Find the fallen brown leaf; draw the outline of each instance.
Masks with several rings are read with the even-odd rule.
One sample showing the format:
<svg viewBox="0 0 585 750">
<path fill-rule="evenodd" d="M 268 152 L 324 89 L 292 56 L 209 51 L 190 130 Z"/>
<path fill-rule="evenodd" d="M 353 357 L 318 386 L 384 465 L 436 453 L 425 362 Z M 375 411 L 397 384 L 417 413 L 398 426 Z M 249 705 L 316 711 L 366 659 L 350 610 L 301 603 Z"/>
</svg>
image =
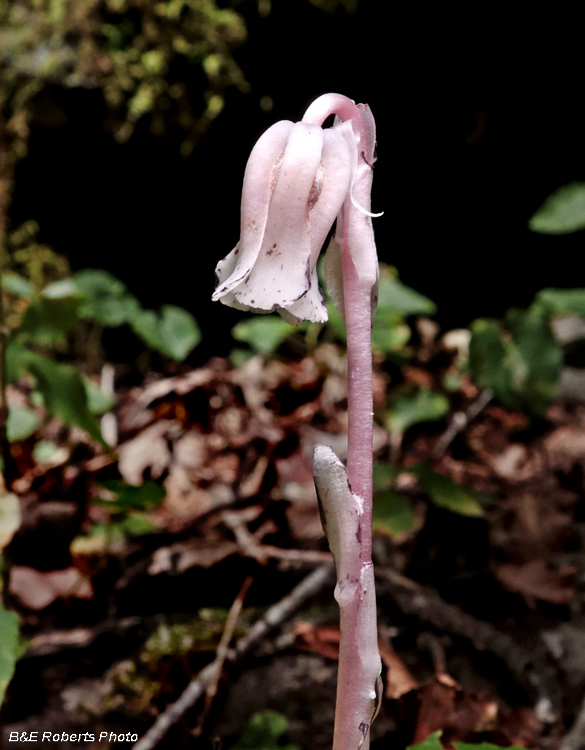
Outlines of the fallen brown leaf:
<svg viewBox="0 0 585 750">
<path fill-rule="evenodd" d="M 195 567 L 209 568 L 218 562 L 238 552 L 238 546 L 236 542 L 228 540 L 222 540 L 213 538 L 195 539 L 159 548 L 155 552 L 147 572 L 151 575 L 157 575 L 161 573 L 181 573 L 190 568 Z"/>
<path fill-rule="evenodd" d="M 418 689 L 418 697 L 420 705 L 412 744 L 416 744 L 425 740 L 432 732 L 443 729 L 449 722 L 454 709 L 456 692 L 460 689 L 458 684 L 447 675 L 439 673 Z"/>
<path fill-rule="evenodd" d="M 151 478 L 159 478 L 169 466 L 171 459 L 167 438 L 170 432 L 175 432 L 180 425 L 169 420 L 162 420 L 147 427 L 136 436 L 122 444 L 118 450 L 119 459 L 118 468 L 125 482 L 132 485 L 141 485 L 144 479 L 144 472 L 149 469 Z"/>
<path fill-rule="evenodd" d="M 333 660 L 337 660 L 339 656 L 339 647 L 340 633 L 338 627 L 328 626 L 315 627 L 312 623 L 301 621 L 297 621 L 294 628 L 295 642 L 298 649 L 304 651 L 316 653 Z"/>
<path fill-rule="evenodd" d="M 385 697 L 391 700 L 395 700 L 413 690 L 418 689 L 419 684 L 407 667 L 390 646 L 380 643 L 379 648 L 381 658 L 387 670 L 386 677 Z"/>
<path fill-rule="evenodd" d="M 577 572 L 577 567 L 566 565 L 555 571 L 548 569 L 545 559 L 540 558 L 521 565 L 501 565 L 496 568 L 495 575 L 505 588 L 512 592 L 521 594 L 530 605 L 533 599 L 538 599 L 557 604 L 567 604 L 573 597 L 575 592 L 574 587 L 574 578 Z"/>
<path fill-rule="evenodd" d="M 94 594 L 91 582 L 75 568 L 71 567 L 61 570 L 42 572 L 26 566 L 15 566 L 11 569 L 9 589 L 10 593 L 19 599 L 22 605 L 32 610 L 38 611 L 44 609 L 58 599 L 65 598 L 93 599 Z"/>
</svg>

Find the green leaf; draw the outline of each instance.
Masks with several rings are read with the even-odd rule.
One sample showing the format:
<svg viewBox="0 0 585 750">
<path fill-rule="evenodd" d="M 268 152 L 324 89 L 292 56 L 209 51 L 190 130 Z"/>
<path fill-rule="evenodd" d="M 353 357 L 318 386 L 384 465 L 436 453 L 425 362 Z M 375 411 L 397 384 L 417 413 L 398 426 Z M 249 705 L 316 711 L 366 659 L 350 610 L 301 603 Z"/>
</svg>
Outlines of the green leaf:
<svg viewBox="0 0 585 750">
<path fill-rule="evenodd" d="M 32 410 L 26 407 L 9 407 L 8 417 L 6 426 L 8 442 L 12 443 L 25 440 L 33 434 L 39 428 L 41 421 L 36 413 Z"/>
<path fill-rule="evenodd" d="M 37 463 L 45 463 L 50 462 L 60 448 L 57 444 L 49 440 L 41 440 L 35 443 L 32 454 L 34 459 Z"/>
<path fill-rule="evenodd" d="M 540 291 L 536 298 L 536 303 L 547 309 L 549 313 L 552 317 L 557 317 L 575 315 L 585 318 L 585 289 L 561 289 L 547 288 Z"/>
<path fill-rule="evenodd" d="M 10 542 L 21 524 L 21 511 L 19 497 L 13 493 L 0 494 L 0 550 L 4 549 Z"/>
<path fill-rule="evenodd" d="M 41 296 L 51 299 L 60 299 L 77 296 L 79 292 L 75 282 L 73 278 L 64 278 L 48 284 L 42 289 Z"/>
<path fill-rule="evenodd" d="M 43 396 L 46 407 L 49 412 L 59 417 L 68 425 L 81 427 L 95 440 L 103 443 L 103 439 L 95 419 L 89 410 L 84 382 L 79 372 L 69 365 L 57 363 L 41 355 L 31 352 L 28 363 L 28 369 L 37 381 L 37 385 Z"/>
<path fill-rule="evenodd" d="M 454 742 L 454 747 L 458 750 L 524 750 L 524 748 L 517 746 L 503 748 L 502 746 L 498 746 L 491 743 L 486 743 L 472 744 L 468 743 Z"/>
<path fill-rule="evenodd" d="M 546 234 L 563 234 L 577 231 L 585 228 L 585 182 L 573 182 L 559 188 L 548 197 L 529 221 L 528 225 L 531 231 Z"/>
<path fill-rule="evenodd" d="M 250 719 L 241 736 L 237 743 L 233 746 L 234 750 L 301 750 L 298 745 L 289 744 L 285 746 L 281 745 L 278 741 L 288 728 L 288 724 L 287 720 L 283 715 L 273 711 L 265 711 L 256 714 Z"/>
<path fill-rule="evenodd" d="M 127 484 L 120 480 L 108 480 L 102 484 L 108 490 L 116 495 L 116 499 L 112 501 L 101 501 L 100 504 L 114 511 L 119 512 L 125 511 L 130 509 L 141 510 L 152 510 L 160 506 L 166 494 L 164 487 L 153 481 L 149 481 L 137 486 Z"/>
<path fill-rule="evenodd" d="M 502 401 L 509 404 L 514 400 L 511 372 L 507 362 L 512 342 L 504 341 L 500 325 L 495 319 L 482 318 L 474 321 L 471 326 L 472 335 L 469 347 L 469 363 L 473 379 L 481 386 L 491 391 Z"/>
<path fill-rule="evenodd" d="M 373 484 L 374 490 L 385 488 L 391 485 L 398 473 L 398 468 L 389 464 L 380 462 L 375 462 L 373 466 Z"/>
<path fill-rule="evenodd" d="M 563 364 L 563 352 L 552 331 L 550 318 L 551 312 L 550 305 L 540 297 L 526 310 L 510 309 L 506 317 L 508 331 L 504 331 L 499 323 L 492 319 L 481 319 L 474 321 L 471 327 L 472 335 L 469 352 L 469 360 L 472 376 L 476 382 L 493 393 L 503 404 L 541 415 L 556 394 Z"/>
<path fill-rule="evenodd" d="M 233 328 L 231 333 L 234 339 L 248 344 L 256 353 L 273 354 L 289 335 L 298 329 L 286 322 L 278 315 L 263 315 L 239 322 Z"/>
<path fill-rule="evenodd" d="M 113 394 L 105 394 L 102 390 L 94 381 L 88 378 L 83 378 L 83 382 L 86 394 L 88 408 L 91 413 L 98 416 L 104 414 L 112 409 L 116 403 L 116 396 Z"/>
<path fill-rule="evenodd" d="M 511 309 L 506 316 L 517 352 L 517 357 L 511 357 L 512 371 L 512 384 L 514 389 L 521 394 L 521 400 L 529 405 L 531 410 L 538 414 L 543 413 L 550 402 L 556 395 L 563 363 L 563 355 L 561 346 L 554 337 L 547 312 L 539 304 L 534 304 L 526 311 Z"/>
<path fill-rule="evenodd" d="M 14 673 L 15 665 L 20 653 L 19 624 L 17 613 L 6 610 L 0 602 L 0 704 L 2 701 L 7 687 Z"/>
<path fill-rule="evenodd" d="M 36 355 L 17 339 L 13 338 L 8 342 L 6 350 L 6 377 L 8 383 L 14 383 L 28 371 L 29 364 Z"/>
<path fill-rule="evenodd" d="M 137 299 L 127 291 L 125 284 L 105 270 L 91 269 L 86 269 L 75 274 L 74 279 L 75 285 L 78 291 L 82 296 L 82 302 L 79 309 L 80 317 L 92 319 L 107 327 L 115 327 L 131 322 L 140 309 L 140 305 Z"/>
<path fill-rule="evenodd" d="M 97 300 L 115 297 L 120 297 L 127 293 L 127 288 L 125 284 L 110 273 L 102 269 L 94 269 L 88 268 L 78 272 L 73 276 L 74 280 L 75 286 L 80 293 L 88 297 L 89 300 Z"/>
<path fill-rule="evenodd" d="M 78 301 L 71 298 L 49 298 L 39 297 L 32 300 L 22 318 L 19 329 L 19 333 L 26 334 L 26 339 L 42 345 L 52 345 L 62 342 L 78 321 Z"/>
<path fill-rule="evenodd" d="M 440 742 L 441 731 L 437 731 L 428 736 L 423 742 L 408 747 L 407 750 L 444 750 Z"/>
<path fill-rule="evenodd" d="M 187 311 L 182 308 L 172 305 L 163 305 L 161 309 L 161 333 L 164 344 L 163 352 L 167 354 L 176 361 L 182 361 L 197 345 L 201 339 L 200 330 L 193 316 Z"/>
<path fill-rule="evenodd" d="M 138 536 L 152 533 L 157 531 L 159 529 L 148 516 L 137 512 L 133 512 L 126 517 L 122 522 L 122 527 L 125 532 L 131 536 Z"/>
<path fill-rule="evenodd" d="M 435 505 L 465 516 L 482 517 L 484 512 L 476 493 L 455 483 L 451 478 L 434 471 L 427 464 L 418 464 L 408 469 L 418 476 L 423 489 Z"/>
<path fill-rule="evenodd" d="M 134 331 L 144 342 L 150 348 L 156 351 L 162 351 L 164 344 L 161 334 L 160 323 L 155 311 L 139 308 L 135 313 L 132 319 L 131 326 Z"/>
<path fill-rule="evenodd" d="M 177 361 L 182 361 L 199 342 L 201 338 L 200 331 L 195 320 L 191 314 L 181 308 L 170 305 L 164 305 L 158 315 L 152 310 L 137 310 L 132 319 L 132 327 L 135 332 L 150 348 L 163 353 Z"/>
<path fill-rule="evenodd" d="M 396 269 L 388 266 L 381 266 L 378 296 L 378 309 L 388 308 L 405 316 L 414 315 L 433 315 L 436 311 L 436 305 L 430 299 L 404 284 L 399 280 Z"/>
<path fill-rule="evenodd" d="M 2 289 L 5 289 L 8 293 L 17 298 L 30 298 L 34 296 L 34 288 L 31 282 L 18 274 L 8 272 L 10 273 L 3 273 L 1 278 L 2 284 Z"/>
<path fill-rule="evenodd" d="M 332 330 L 336 339 L 346 345 L 347 337 L 346 327 L 344 322 L 332 301 L 327 301 L 327 307 L 328 319 L 327 324 Z"/>
<path fill-rule="evenodd" d="M 386 533 L 391 537 L 395 538 L 412 530 L 416 523 L 416 516 L 409 500 L 400 493 L 392 489 L 387 489 L 375 493 L 373 499 L 373 515 L 372 520 L 374 529 Z"/>
<path fill-rule="evenodd" d="M 230 351 L 229 357 L 232 368 L 236 370 L 244 366 L 246 362 L 250 360 L 255 354 L 249 349 L 235 348 Z"/>
<path fill-rule="evenodd" d="M 411 336 L 411 329 L 405 322 L 402 314 L 389 307 L 378 307 L 376 313 L 372 330 L 372 347 L 377 350 L 387 354 L 399 351 L 407 344 Z"/>
<path fill-rule="evenodd" d="M 421 388 L 412 396 L 398 395 L 395 399 L 392 407 L 386 415 L 386 425 L 392 433 L 402 434 L 410 427 L 420 422 L 438 420 L 445 416 L 449 410 L 449 403 L 446 397 L 430 390 Z"/>
</svg>

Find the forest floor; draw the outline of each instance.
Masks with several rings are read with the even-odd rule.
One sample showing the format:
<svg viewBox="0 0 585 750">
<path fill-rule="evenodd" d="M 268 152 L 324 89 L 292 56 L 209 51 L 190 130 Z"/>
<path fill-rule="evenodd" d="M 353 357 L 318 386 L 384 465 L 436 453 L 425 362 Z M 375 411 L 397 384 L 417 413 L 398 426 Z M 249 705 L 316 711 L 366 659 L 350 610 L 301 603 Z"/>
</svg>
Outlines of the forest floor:
<svg viewBox="0 0 585 750">
<path fill-rule="evenodd" d="M 107 748 L 114 732 L 130 748 L 141 737 L 140 749 L 271 750 L 280 747 L 327 750 L 331 747 L 339 635 L 330 556 L 321 528 L 311 474 L 312 448 L 329 443 L 343 460 L 346 449 L 347 407 L 344 353 L 332 343 L 285 359 L 252 358 L 236 370 L 222 358 L 194 370 L 179 367 L 132 385 L 121 372 L 116 381 L 117 407 L 102 423 L 116 446 L 113 451 L 90 441 L 85 432 L 48 419 L 34 436 L 11 446 L 19 475 L 11 487 L 20 499 L 23 521 L 3 555 L 8 578 L 5 606 L 18 612 L 25 644 L 2 708 L 2 747 Z M 585 691 L 585 404 L 559 400 L 537 421 L 498 404 L 463 375 L 449 395 L 450 415 L 397 431 L 387 419 L 389 388 L 438 389 L 457 354 L 440 343 L 420 344 L 408 368 L 375 362 L 375 556 L 384 701 L 372 730 L 372 750 L 406 748 L 440 729 L 445 749 L 459 741 L 556 750 L 582 747 L 569 732 Z M 30 383 L 13 386 L 11 398 L 28 403 Z M 20 742 L 32 732 L 50 733 L 50 742 Z M 147 733 L 155 722 L 165 730 L 156 745 Z M 168 708 L 184 695 L 184 710 L 172 714 Z"/>
</svg>

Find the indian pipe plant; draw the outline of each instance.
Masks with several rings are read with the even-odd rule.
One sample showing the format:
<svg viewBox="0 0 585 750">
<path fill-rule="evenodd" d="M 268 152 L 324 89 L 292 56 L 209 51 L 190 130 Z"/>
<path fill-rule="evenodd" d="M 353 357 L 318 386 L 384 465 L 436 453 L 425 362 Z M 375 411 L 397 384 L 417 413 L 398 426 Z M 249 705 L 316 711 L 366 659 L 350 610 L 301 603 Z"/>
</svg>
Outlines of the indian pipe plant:
<svg viewBox="0 0 585 750">
<path fill-rule="evenodd" d="M 213 298 L 235 308 L 263 313 L 278 311 L 285 320 L 296 325 L 305 320 L 322 323 L 327 320 L 326 304 L 318 283 L 316 265 L 320 252 L 334 221 L 337 225 L 325 256 L 325 276 L 329 293 L 347 328 L 349 426 L 347 469 L 329 446 L 319 445 L 314 450 L 313 473 L 325 532 L 335 560 L 337 575 L 335 595 L 339 605 L 341 637 L 333 750 L 367 750 L 370 745 L 370 726 L 378 710 L 381 697 L 381 664 L 377 643 L 375 587 L 371 550 L 373 432 L 371 328 L 377 302 L 378 262 L 369 207 L 375 157 L 375 121 L 367 104 L 357 104 L 340 94 L 325 94 L 310 105 L 301 122 L 279 121 L 262 135 L 252 150 L 245 172 L 241 206 L 241 235 L 237 246 L 216 267 L 218 282 Z M 334 125 L 326 130 L 321 126 L 330 115 L 335 115 Z"/>
</svg>

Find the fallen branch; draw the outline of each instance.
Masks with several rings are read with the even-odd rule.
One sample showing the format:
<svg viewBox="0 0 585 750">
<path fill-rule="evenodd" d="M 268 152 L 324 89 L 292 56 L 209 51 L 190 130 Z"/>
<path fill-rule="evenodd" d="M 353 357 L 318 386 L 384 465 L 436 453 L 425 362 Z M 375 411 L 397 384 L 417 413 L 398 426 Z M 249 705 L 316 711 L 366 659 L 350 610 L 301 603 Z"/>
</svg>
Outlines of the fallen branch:
<svg viewBox="0 0 585 750">
<path fill-rule="evenodd" d="M 466 429 L 469 424 L 474 420 L 489 403 L 492 398 L 492 392 L 486 389 L 474 400 L 465 412 L 461 411 L 455 412 L 452 416 L 450 424 L 435 446 L 433 453 L 436 458 L 443 456 L 451 443 L 459 433 Z"/>
<path fill-rule="evenodd" d="M 498 657 L 508 668 L 520 684 L 528 684 L 535 690 L 537 697 L 535 712 L 538 719 L 545 723 L 554 723 L 558 717 L 560 700 L 554 679 L 549 673 L 548 667 L 540 659 L 536 658 L 524 647 L 486 621 L 479 620 L 452 604 L 446 602 L 433 590 L 422 586 L 411 580 L 389 569 L 376 570 L 378 579 L 383 579 L 383 586 L 401 610 L 407 614 L 415 615 L 442 631 L 468 639 L 478 651 L 489 651 Z"/>
<path fill-rule="evenodd" d="M 288 619 L 308 600 L 334 581 L 334 570 L 332 564 L 327 564 L 316 569 L 279 602 L 271 607 L 262 618 L 253 625 L 245 636 L 239 640 L 235 647 L 227 652 L 224 662 L 234 663 L 247 653 L 269 633 Z M 212 682 L 217 670 L 216 660 L 205 667 L 189 684 L 178 700 L 168 706 L 142 738 L 133 746 L 133 750 L 153 750 L 171 727 L 181 719 L 188 709 L 192 707 Z"/>
<path fill-rule="evenodd" d="M 122 633 L 140 625 L 142 621 L 140 617 L 133 616 L 115 620 L 106 620 L 91 628 L 87 627 L 80 627 L 71 629 L 55 630 L 43 632 L 35 636 L 29 641 L 27 649 L 20 659 L 25 659 L 54 654 L 67 649 L 76 648 L 85 648 L 95 641 L 97 637 L 104 633 Z"/>
<path fill-rule="evenodd" d="M 262 544 L 261 539 L 272 530 L 270 521 L 266 523 L 253 533 L 249 531 L 246 519 L 239 513 L 231 511 L 224 511 L 221 515 L 222 520 L 232 532 L 242 555 L 256 560 L 259 564 L 264 565 L 271 559 L 275 559 L 279 561 L 281 569 L 302 565 L 310 565 L 327 563 L 332 560 L 332 553 L 314 550 L 283 549 L 272 545 Z"/>
<path fill-rule="evenodd" d="M 200 735 L 205 719 L 209 712 L 211 705 L 216 694 L 224 664 L 227 657 L 230 643 L 243 605 L 244 599 L 253 580 L 252 576 L 248 574 L 236 598 L 233 603 L 225 623 L 224 630 L 216 651 L 216 657 L 213 663 L 215 666 L 215 672 L 208 685 L 206 691 L 204 708 L 198 720 L 198 726 L 193 734 Z"/>
</svg>

